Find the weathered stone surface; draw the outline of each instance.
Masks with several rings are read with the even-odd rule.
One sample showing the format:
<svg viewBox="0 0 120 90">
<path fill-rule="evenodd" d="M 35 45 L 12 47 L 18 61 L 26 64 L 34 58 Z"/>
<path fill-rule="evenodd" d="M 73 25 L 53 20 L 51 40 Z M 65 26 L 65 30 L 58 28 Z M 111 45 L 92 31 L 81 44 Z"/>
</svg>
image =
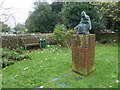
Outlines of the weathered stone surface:
<svg viewBox="0 0 120 90">
<path fill-rule="evenodd" d="M 60 84 L 61 87 L 64 87 L 68 85 L 65 83 Z"/>
<path fill-rule="evenodd" d="M 63 76 L 71 76 L 73 74 L 66 74 Z"/>
<path fill-rule="evenodd" d="M 57 80 L 61 78 L 57 77 L 55 78 L 54 78 L 48 82 L 52 82 Z"/>
<path fill-rule="evenodd" d="M 74 78 L 78 81 L 83 79 L 81 77 L 78 77 Z"/>
<path fill-rule="evenodd" d="M 91 21 L 89 16 L 85 14 L 87 13 L 84 11 L 81 12 L 81 18 L 82 16 L 80 23 L 75 27 L 74 28 L 74 29 L 78 29 L 78 32 L 76 33 L 77 35 L 82 34 L 90 34 L 89 31 L 92 27 L 91 25 Z"/>
</svg>

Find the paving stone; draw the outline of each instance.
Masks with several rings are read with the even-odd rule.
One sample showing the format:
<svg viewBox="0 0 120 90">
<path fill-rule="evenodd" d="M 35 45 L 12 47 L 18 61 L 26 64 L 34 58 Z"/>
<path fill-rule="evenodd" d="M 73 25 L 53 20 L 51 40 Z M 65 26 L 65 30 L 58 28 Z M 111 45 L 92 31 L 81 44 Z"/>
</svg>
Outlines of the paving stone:
<svg viewBox="0 0 120 90">
<path fill-rule="evenodd" d="M 61 87 L 64 87 L 68 85 L 65 83 L 60 84 Z"/>
<path fill-rule="evenodd" d="M 78 81 L 79 80 L 83 80 L 81 79 L 83 78 L 79 77 L 74 78 Z"/>
<path fill-rule="evenodd" d="M 61 78 L 57 77 L 55 78 L 54 78 L 48 82 L 52 82 L 57 80 Z"/>
<path fill-rule="evenodd" d="M 71 76 L 73 74 L 66 74 L 63 76 Z"/>
</svg>

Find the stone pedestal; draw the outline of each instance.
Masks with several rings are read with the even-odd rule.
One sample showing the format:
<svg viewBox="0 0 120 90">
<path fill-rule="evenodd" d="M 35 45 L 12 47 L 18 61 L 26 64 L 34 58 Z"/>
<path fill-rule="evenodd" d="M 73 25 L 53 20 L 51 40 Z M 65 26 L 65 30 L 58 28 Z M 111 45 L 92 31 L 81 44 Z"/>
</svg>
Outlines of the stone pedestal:
<svg viewBox="0 0 120 90">
<path fill-rule="evenodd" d="M 72 60 L 73 66 L 72 64 L 73 68 L 73 71 L 80 74 L 84 75 L 88 75 L 92 72 L 94 71 L 94 64 L 95 48 L 95 34 L 91 34 L 87 35 L 73 35 L 72 42 Z"/>
</svg>

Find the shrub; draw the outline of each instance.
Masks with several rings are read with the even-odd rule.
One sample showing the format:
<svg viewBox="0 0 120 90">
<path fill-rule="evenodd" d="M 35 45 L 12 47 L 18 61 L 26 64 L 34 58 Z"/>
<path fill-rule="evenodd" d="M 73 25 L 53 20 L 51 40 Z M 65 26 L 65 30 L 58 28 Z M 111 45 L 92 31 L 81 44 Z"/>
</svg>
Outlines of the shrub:
<svg viewBox="0 0 120 90">
<path fill-rule="evenodd" d="M 23 48 L 25 47 L 19 47 L 15 49 L 16 52 L 22 54 L 26 52 L 28 52 Z"/>
<path fill-rule="evenodd" d="M 7 66 L 14 64 L 14 61 L 12 60 L 10 61 L 6 58 L 2 58 L 4 59 L 0 60 L 0 65 L 1 63 L 3 69 L 4 68 Z"/>
<path fill-rule="evenodd" d="M 100 38 L 99 43 L 106 44 L 114 45 L 118 45 L 115 40 L 114 40 L 110 38 L 105 38 L 107 39 L 101 39 Z"/>
<path fill-rule="evenodd" d="M 12 50 L 7 48 L 3 48 L 2 52 L 3 50 L 2 55 L 2 60 L 0 60 L 0 63 L 4 69 L 7 65 L 8 66 L 12 64 L 14 64 L 15 61 L 20 61 L 21 60 L 31 58 L 27 55 L 22 53 L 25 53 L 26 52 L 21 46 L 20 48 L 14 49 Z"/>
<path fill-rule="evenodd" d="M 65 25 L 63 24 L 56 24 L 55 27 L 54 31 L 66 31 L 67 30 Z"/>
<path fill-rule="evenodd" d="M 94 20 L 91 20 L 92 24 L 92 30 L 91 31 L 95 32 L 93 33 L 98 33 L 102 30 L 105 30 L 106 28 L 103 23 L 103 22 L 98 19 L 98 21 Z"/>
<path fill-rule="evenodd" d="M 55 37 L 54 40 L 59 44 L 64 47 L 69 47 L 71 44 L 71 35 L 73 32 L 73 30 L 67 30 L 65 25 L 61 24 L 57 24 L 55 27 L 54 32 Z"/>
</svg>

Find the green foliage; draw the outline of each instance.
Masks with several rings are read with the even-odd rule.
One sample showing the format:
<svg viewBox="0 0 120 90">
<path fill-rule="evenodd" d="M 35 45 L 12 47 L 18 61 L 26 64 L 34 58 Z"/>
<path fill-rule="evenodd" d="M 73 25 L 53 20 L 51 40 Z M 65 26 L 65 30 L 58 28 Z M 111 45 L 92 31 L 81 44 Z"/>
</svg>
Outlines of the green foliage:
<svg viewBox="0 0 120 90">
<path fill-rule="evenodd" d="M 56 22 L 55 24 L 59 23 L 63 23 L 64 22 L 63 17 L 61 13 L 61 11 L 63 7 L 63 5 L 66 3 L 62 2 L 54 2 L 49 6 L 51 6 L 53 15 Z"/>
<path fill-rule="evenodd" d="M 19 47 L 13 50 L 17 51 L 15 52 L 22 54 L 28 52 L 23 48 L 25 47 Z"/>
<path fill-rule="evenodd" d="M 104 30 L 106 29 L 105 24 L 104 26 L 104 22 L 103 24 L 100 20 L 98 21 L 93 19 L 92 21 L 91 19 L 92 25 L 92 32 L 97 33 L 99 33 L 99 31 Z M 99 23 L 99 21 L 100 21 L 100 22 Z"/>
<path fill-rule="evenodd" d="M 7 65 L 8 66 L 14 64 L 14 61 L 12 60 L 10 61 L 6 58 L 2 58 L 2 60 L 0 60 L 0 63 L 4 69 Z"/>
<path fill-rule="evenodd" d="M 101 39 L 97 42 L 104 44 L 113 45 L 118 45 L 115 40 L 114 40 L 110 38 L 106 38 L 105 39 Z"/>
<path fill-rule="evenodd" d="M 66 2 L 68 3 L 60 2 L 53 2 L 50 6 L 48 3 L 44 2 L 43 3 L 39 2 L 36 2 L 34 3 L 35 9 L 33 12 L 31 12 L 27 20 L 26 21 L 25 25 L 29 32 L 39 32 L 44 33 L 49 32 L 53 32 L 54 27 L 57 23 L 61 23 L 67 26 L 67 28 L 72 29 L 81 21 L 81 12 L 84 11 L 89 15 L 91 20 L 92 28 L 90 32 L 93 33 L 97 33 L 101 31 L 99 30 L 109 29 L 116 30 L 120 30 L 119 24 L 120 20 L 119 16 L 120 10 L 119 11 L 120 2 L 111 2 L 113 3 L 107 2 Z"/>
<path fill-rule="evenodd" d="M 25 25 L 20 23 L 19 23 L 13 28 L 17 31 L 23 32 L 27 32 L 26 28 L 25 30 Z"/>
<path fill-rule="evenodd" d="M 66 29 L 65 25 L 61 24 L 57 24 L 55 27 L 54 32 L 55 36 L 55 40 L 58 41 L 63 41 L 65 38 L 65 33 Z"/>
<path fill-rule="evenodd" d="M 10 27 L 6 24 L 5 23 L 0 21 L 0 25 L 2 25 L 2 32 L 8 32 L 10 29 Z"/>
<path fill-rule="evenodd" d="M 66 4 L 65 3 L 63 10 L 62 8 L 62 13 L 65 19 L 65 25 L 68 25 L 69 28 L 74 28 L 77 24 L 78 26 L 78 24 L 81 20 L 81 12 L 84 11 L 85 11 L 87 15 L 89 15 L 91 20 L 92 26 L 92 31 L 95 31 L 95 29 L 97 33 L 99 31 L 97 30 L 102 30 L 104 25 L 103 25 L 101 20 L 98 18 L 100 18 L 97 12 L 97 11 L 91 3 L 87 2 L 71 2 Z M 99 23 L 96 23 L 97 22 Z"/>
<path fill-rule="evenodd" d="M 101 19 L 104 20 L 104 23 L 107 29 L 111 29 L 115 31 L 118 30 L 120 31 L 120 26 L 119 28 L 120 23 L 120 19 L 119 15 L 120 11 L 120 2 L 97 2 L 99 3 L 94 3 L 95 7 L 98 11 L 97 12 L 101 15 Z"/>
<path fill-rule="evenodd" d="M 54 33 L 55 37 L 54 40 L 59 44 L 65 47 L 69 47 L 70 45 L 70 39 L 71 35 L 73 32 L 73 30 L 67 30 L 65 25 L 63 24 L 58 24 L 55 26 Z"/>
<path fill-rule="evenodd" d="M 3 68 L 12 64 L 14 64 L 15 61 L 20 61 L 21 60 L 31 58 L 27 55 L 22 53 L 25 53 L 25 49 L 24 51 L 23 48 L 19 47 L 21 48 L 17 48 L 16 50 L 11 50 L 7 48 L 3 48 L 2 53 L 2 60 L 0 62 L 1 63 Z"/>
<path fill-rule="evenodd" d="M 56 18 L 54 14 L 53 15 L 51 7 L 48 3 L 44 2 L 40 3 L 42 2 L 37 3 L 36 1 L 35 6 L 35 10 L 31 13 L 26 21 L 26 27 L 28 30 L 28 32 L 38 32 L 45 33 L 52 32 L 54 27 L 56 23 L 56 19 L 55 21 Z"/>
<path fill-rule="evenodd" d="M 56 30 L 61 31 L 66 31 L 66 26 L 63 24 L 56 24 L 55 29 L 53 30 L 58 31 Z"/>
<path fill-rule="evenodd" d="M 61 12 L 62 8 L 64 4 L 64 2 L 54 2 L 50 5 L 52 9 L 52 12 L 58 13 Z"/>
</svg>

